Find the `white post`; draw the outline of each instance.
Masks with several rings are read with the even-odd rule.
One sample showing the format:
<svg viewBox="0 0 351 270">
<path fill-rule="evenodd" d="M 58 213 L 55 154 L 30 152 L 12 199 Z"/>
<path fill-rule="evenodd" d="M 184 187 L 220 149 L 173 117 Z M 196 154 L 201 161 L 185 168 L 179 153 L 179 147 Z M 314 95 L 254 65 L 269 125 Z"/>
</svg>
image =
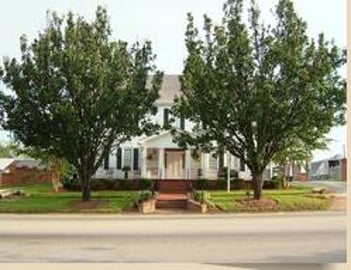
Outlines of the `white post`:
<svg viewBox="0 0 351 270">
<path fill-rule="evenodd" d="M 205 178 L 205 154 L 201 152 L 201 176 L 199 177 L 204 178 Z"/>
<path fill-rule="evenodd" d="M 229 152 L 227 152 L 227 192 L 230 192 L 230 178 L 231 162 L 231 156 Z"/>
<path fill-rule="evenodd" d="M 159 148 L 158 155 L 159 155 L 158 164 L 158 178 L 160 179 L 164 179 L 164 148 Z"/>
<path fill-rule="evenodd" d="M 186 179 L 190 179 L 190 175 L 192 174 L 190 174 L 191 164 L 191 159 L 190 161 L 191 157 L 190 151 L 188 148 L 185 152 L 185 159 L 186 167 L 185 165 L 186 171 Z"/>
<path fill-rule="evenodd" d="M 147 178 L 147 147 L 142 147 L 141 150 L 141 178 Z"/>
</svg>

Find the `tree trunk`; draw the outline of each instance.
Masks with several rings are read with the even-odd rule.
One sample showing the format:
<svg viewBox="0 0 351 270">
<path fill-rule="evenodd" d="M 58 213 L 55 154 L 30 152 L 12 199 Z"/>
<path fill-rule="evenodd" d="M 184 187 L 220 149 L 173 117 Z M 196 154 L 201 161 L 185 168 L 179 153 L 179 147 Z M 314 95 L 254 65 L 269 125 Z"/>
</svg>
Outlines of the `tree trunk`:
<svg viewBox="0 0 351 270">
<path fill-rule="evenodd" d="M 82 186 L 82 201 L 85 202 L 90 201 L 91 195 L 91 183 L 90 178 L 87 173 L 81 173 L 80 177 Z"/>
<path fill-rule="evenodd" d="M 252 179 L 254 195 L 254 199 L 258 200 L 262 199 L 261 198 L 263 183 L 263 172 L 252 172 Z"/>
</svg>

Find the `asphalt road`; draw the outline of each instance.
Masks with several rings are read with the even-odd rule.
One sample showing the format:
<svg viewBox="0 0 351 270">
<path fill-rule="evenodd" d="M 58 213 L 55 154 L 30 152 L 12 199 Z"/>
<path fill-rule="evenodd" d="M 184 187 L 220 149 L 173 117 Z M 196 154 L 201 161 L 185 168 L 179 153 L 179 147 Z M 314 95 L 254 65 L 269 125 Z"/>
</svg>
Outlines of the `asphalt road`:
<svg viewBox="0 0 351 270">
<path fill-rule="evenodd" d="M 342 212 L 322 212 L 316 213 L 241 215 L 200 215 L 148 216 L 50 215 L 0 215 L 0 263 L 11 262 L 118 262 L 122 263 L 169 262 L 188 262 L 221 264 L 234 263 L 273 263 L 277 262 L 290 263 L 346 263 L 346 214 Z"/>
</svg>

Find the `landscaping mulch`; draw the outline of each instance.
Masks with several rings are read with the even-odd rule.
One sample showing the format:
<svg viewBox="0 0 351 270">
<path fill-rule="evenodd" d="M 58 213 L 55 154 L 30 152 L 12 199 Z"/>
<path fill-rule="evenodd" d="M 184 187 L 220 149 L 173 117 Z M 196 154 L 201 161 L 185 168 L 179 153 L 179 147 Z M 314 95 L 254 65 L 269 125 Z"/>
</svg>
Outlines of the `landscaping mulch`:
<svg viewBox="0 0 351 270">
<path fill-rule="evenodd" d="M 102 207 L 108 203 L 108 201 L 107 200 L 96 198 L 98 199 L 91 199 L 91 200 L 87 202 L 83 202 L 81 201 L 72 203 L 71 208 L 71 209 L 79 211 L 84 210 L 91 210 Z"/>
<path fill-rule="evenodd" d="M 277 210 L 278 205 L 276 201 L 272 199 L 268 198 L 262 198 L 259 200 L 258 200 L 251 198 L 243 198 L 241 199 L 236 199 L 236 201 L 244 205 L 249 208 L 263 210 Z"/>
</svg>

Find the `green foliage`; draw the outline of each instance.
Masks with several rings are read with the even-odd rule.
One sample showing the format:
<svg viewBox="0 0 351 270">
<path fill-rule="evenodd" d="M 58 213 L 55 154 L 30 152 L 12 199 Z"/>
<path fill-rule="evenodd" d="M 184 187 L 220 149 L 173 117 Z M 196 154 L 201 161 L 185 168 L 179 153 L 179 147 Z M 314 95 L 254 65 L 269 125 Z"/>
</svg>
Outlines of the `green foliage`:
<svg viewBox="0 0 351 270">
<path fill-rule="evenodd" d="M 134 204 L 136 207 L 143 202 L 147 201 L 154 198 L 155 196 L 155 195 L 152 191 L 148 190 L 141 190 L 136 193 L 133 200 Z"/>
<path fill-rule="evenodd" d="M 8 130 L 13 131 L 14 137 L 26 147 L 32 147 L 55 157 L 65 159 L 76 168 L 83 185 L 83 200 L 90 200 L 90 179 L 102 162 L 107 153 L 115 146 L 137 135 L 153 132 L 157 126 L 153 125 L 147 115 L 156 114 L 155 102 L 162 82 L 162 73 L 156 70 L 154 63 L 155 58 L 149 41 L 128 46 L 126 42 L 111 40 L 111 30 L 106 10 L 101 7 L 97 7 L 95 20 L 89 22 L 81 16 L 74 16 L 70 11 L 65 18 L 59 16 L 55 13 L 49 14 L 47 26 L 32 43 L 28 42 L 26 36 L 20 38 L 21 59 L 5 59 L 2 74 L 2 81 L 7 88 L 13 91 L 12 95 L 0 94 L 0 111 L 2 116 L 2 125 Z M 153 74 L 150 84 L 146 85 L 150 74 Z"/>
<path fill-rule="evenodd" d="M 192 199 L 202 204 L 207 203 L 211 198 L 210 193 L 206 192 L 207 191 L 202 191 L 196 190 L 198 191 L 193 191 L 192 194 Z"/>
<path fill-rule="evenodd" d="M 120 190 L 124 190 L 128 191 L 135 190 L 135 187 L 133 181 L 127 180 L 119 180 L 118 183 L 118 189 Z"/>
<path fill-rule="evenodd" d="M 209 185 L 208 184 L 208 180 L 206 179 L 200 178 L 202 179 L 197 179 L 195 182 L 195 188 L 201 190 L 207 189 Z"/>
<path fill-rule="evenodd" d="M 215 25 L 208 16 L 204 16 L 204 39 L 194 24 L 194 17 L 188 13 L 188 23 L 185 35 L 185 44 L 188 53 L 181 78 L 181 94 L 171 112 L 177 116 L 181 115 L 196 123 L 191 131 L 173 131 L 179 144 L 183 146 L 194 145 L 207 151 L 215 149 L 214 141 L 226 150 L 246 163 L 252 173 L 255 198 L 260 199 L 262 187 L 262 173 L 273 157 L 290 147 L 293 142 L 300 141 L 305 145 L 312 146 L 330 130 L 333 125 L 344 123 L 344 118 L 346 95 L 346 83 L 337 71 L 346 63 L 346 50 L 339 48 L 320 34 L 317 40 L 311 39 L 307 36 L 307 24 L 295 11 L 292 0 L 280 0 L 274 11 L 276 19 L 276 26 L 266 26 L 260 22 L 259 10 L 252 0 L 248 15 L 249 22 L 247 26 L 244 22 L 243 0 L 228 0 L 223 7 L 224 16 L 221 24 Z"/>
<path fill-rule="evenodd" d="M 152 190 L 154 185 L 154 182 L 152 180 L 148 179 L 139 179 L 138 188 L 138 189 L 145 190 Z"/>
</svg>

